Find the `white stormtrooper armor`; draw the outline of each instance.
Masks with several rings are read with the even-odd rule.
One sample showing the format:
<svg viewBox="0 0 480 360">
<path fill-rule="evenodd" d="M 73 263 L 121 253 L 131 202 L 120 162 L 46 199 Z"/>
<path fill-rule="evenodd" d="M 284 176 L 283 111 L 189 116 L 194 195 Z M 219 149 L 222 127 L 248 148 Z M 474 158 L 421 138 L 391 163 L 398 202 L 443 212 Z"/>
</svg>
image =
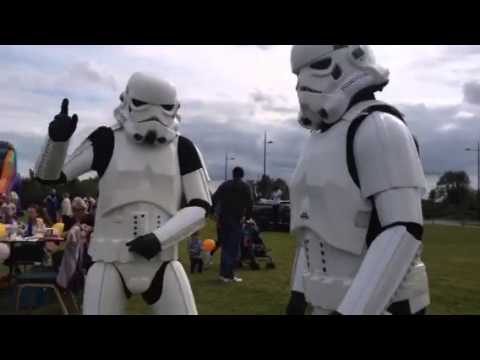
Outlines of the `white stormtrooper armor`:
<svg viewBox="0 0 480 360">
<path fill-rule="evenodd" d="M 144 74 L 136 73 L 130 78 L 126 90 L 121 96 L 122 104 L 113 112 L 119 124 L 115 128 L 101 127 L 91 134 L 64 164 L 69 138 L 76 128 L 77 117 L 68 117 L 68 101 L 64 100 L 61 112 L 50 125 L 46 149 L 36 164 L 36 176 L 41 182 L 52 183 L 70 181 L 91 170 L 95 170 L 100 177 L 95 229 L 90 245 L 89 252 L 94 262 L 87 275 L 84 298 L 83 314 L 121 314 L 125 312 L 128 296 L 140 293 L 156 314 L 197 314 L 196 307 L 188 279 L 182 266 L 178 261 L 178 243 L 203 227 L 206 213 L 211 204 L 207 172 L 200 153 L 193 143 L 178 134 L 178 104 L 175 87 L 166 82 Z M 183 198 L 187 205 L 181 209 Z"/>
<path fill-rule="evenodd" d="M 376 65 L 368 47 L 355 45 L 314 45 L 310 46 L 294 46 L 292 52 L 292 68 L 298 79 L 297 89 L 301 107 L 300 124 L 312 130 L 291 181 L 291 230 L 298 240 L 298 248 L 292 278 L 292 292 L 303 293 L 307 302 L 312 306 L 314 314 L 412 314 L 424 311 L 430 302 L 426 269 L 420 258 L 423 223 L 421 201 L 425 188 L 425 178 L 414 139 L 397 110 L 374 99 L 373 92 L 382 89 L 388 82 L 388 72 Z"/>
</svg>

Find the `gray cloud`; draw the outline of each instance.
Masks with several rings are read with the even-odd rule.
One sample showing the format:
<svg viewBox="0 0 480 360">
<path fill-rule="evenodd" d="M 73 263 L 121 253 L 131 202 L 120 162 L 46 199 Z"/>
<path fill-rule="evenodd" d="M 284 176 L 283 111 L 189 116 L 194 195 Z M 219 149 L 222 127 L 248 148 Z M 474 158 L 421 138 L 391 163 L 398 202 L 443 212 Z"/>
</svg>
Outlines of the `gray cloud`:
<svg viewBox="0 0 480 360">
<path fill-rule="evenodd" d="M 92 63 L 88 62 L 79 62 L 81 63 L 76 63 L 71 66 L 68 72 L 67 77 L 71 80 L 94 85 L 105 87 L 114 91 L 118 91 L 118 86 L 117 82 L 113 76 L 108 74 L 104 74 L 100 69 L 96 69 Z"/>
<path fill-rule="evenodd" d="M 419 78 L 432 82 L 438 82 L 453 86 L 462 85 L 466 80 L 471 78 L 480 74 L 480 66 L 477 65 L 480 58 L 480 46 L 476 45 L 451 45 L 449 46 L 437 46 L 442 50 L 433 55 L 411 60 L 407 67 L 412 69 L 417 68 L 421 68 L 422 72 L 418 74 Z"/>
<path fill-rule="evenodd" d="M 274 45 L 255 45 L 259 48 L 263 50 L 267 50 L 271 49 Z"/>
<path fill-rule="evenodd" d="M 199 122 L 194 127 L 190 122 L 185 123 L 183 133 L 198 145 L 206 160 L 210 175 L 214 179 L 223 179 L 225 166 L 225 153 L 227 152 L 236 159 L 230 162 L 228 173 L 229 177 L 233 166 L 241 166 L 245 168 L 248 178 L 258 179 L 263 172 L 263 143 L 264 135 L 263 131 L 248 127 L 244 129 L 233 128 L 225 124 L 220 125 L 211 123 L 207 121 L 200 122 L 200 118 L 192 119 Z M 288 179 L 295 167 L 304 140 L 307 132 L 296 128 L 291 129 L 272 127 L 268 129 L 268 140 L 273 140 L 273 144 L 268 145 L 267 152 L 267 173 L 274 177 L 282 177 Z"/>
<path fill-rule="evenodd" d="M 238 159 L 230 164 L 229 170 L 234 165 L 241 165 L 245 167 L 250 178 L 257 178 L 263 171 L 263 138 L 264 130 L 268 130 L 268 137 L 275 142 L 268 146 L 267 171 L 271 176 L 289 179 L 294 169 L 308 133 L 299 127 L 294 116 L 288 116 L 284 122 L 275 126 L 265 126 L 257 124 L 250 118 L 241 103 L 231 104 L 229 108 L 224 107 L 221 111 L 205 102 L 203 110 L 198 112 L 193 117 L 186 116 L 182 128 L 185 135 L 197 143 L 204 154 L 212 179 L 222 179 L 224 175 L 224 159 L 226 150 Z M 413 105 L 398 104 L 399 108 L 406 116 L 407 123 L 420 143 L 422 159 L 426 174 L 437 174 L 449 170 L 465 170 L 474 175 L 474 159 L 463 150 L 475 143 L 480 132 L 480 114 L 470 117 L 457 117 L 458 113 L 462 110 L 462 106 L 429 107 L 423 104 Z M 228 118 L 232 120 L 222 123 L 217 119 Z M 264 100 L 262 96 L 257 97 Z"/>
<path fill-rule="evenodd" d="M 0 134 L 0 140 L 11 140 L 19 151 L 19 168 L 26 169 L 32 165 L 44 139 L 32 132 L 44 134 L 52 116 L 57 113 L 60 100 L 65 95 L 71 97 L 71 109 L 80 115 L 81 127 L 72 146 L 78 143 L 93 127 L 110 120 L 113 107 L 118 95 L 112 96 L 112 91 L 119 92 L 119 79 L 126 78 L 134 66 L 142 68 L 158 67 L 165 73 L 188 75 L 185 88 L 195 89 L 198 84 L 195 71 L 184 64 L 180 67 L 162 65 L 147 56 L 134 60 L 126 55 L 115 57 L 116 53 L 110 48 L 103 50 L 103 57 L 97 56 L 101 48 L 80 48 L 76 50 L 73 63 L 71 54 L 74 49 L 61 47 L 66 62 L 61 66 L 45 66 L 36 62 L 35 54 L 41 51 L 34 47 L 27 63 L 15 58 L 2 65 L 0 72 L 0 121 L 3 130 Z M 203 153 L 213 178 L 222 179 L 224 175 L 224 157 L 226 151 L 235 154 L 236 160 L 230 164 L 245 166 L 249 178 L 256 178 L 263 170 L 263 134 L 266 129 L 274 144 L 268 146 L 268 172 L 273 176 L 287 179 L 293 171 L 305 139 L 308 133 L 299 127 L 296 121 L 297 106 L 290 106 L 287 99 L 275 93 L 284 91 L 281 85 L 272 93 L 264 90 L 248 93 L 248 84 L 238 93 L 221 87 L 221 81 L 212 76 L 215 81 L 207 82 L 211 87 L 225 92 L 223 99 L 245 99 L 245 101 L 232 101 L 192 100 L 183 102 L 182 107 L 183 122 L 182 131 L 198 144 Z M 407 116 L 407 121 L 421 143 L 423 160 L 426 172 L 441 172 L 451 169 L 468 169 L 471 173 L 475 165 L 473 154 L 466 153 L 463 148 L 474 145 L 480 133 L 479 109 L 473 105 L 480 105 L 480 84 L 470 81 L 480 70 L 476 57 L 480 55 L 480 46 L 448 46 L 435 53 L 432 57 L 425 56 L 420 60 L 421 69 L 411 66 L 416 60 L 415 55 L 404 60 L 417 80 L 425 76 L 426 94 L 434 97 L 438 95 L 437 84 L 444 83 L 454 90 L 443 97 L 458 94 L 463 85 L 465 104 L 445 107 L 430 107 L 423 104 L 415 105 L 399 105 Z M 261 56 L 267 58 L 277 51 L 268 51 L 273 45 L 250 45 L 252 51 L 266 50 Z M 254 121 L 258 107 L 266 113 L 272 123 Z M 472 112 L 474 117 L 457 117 L 460 111 Z M 199 91 L 190 91 L 193 96 L 205 96 L 207 100 L 211 94 L 204 94 Z M 269 83 L 259 83 L 252 86 L 268 90 Z M 294 101 L 294 92 L 289 88 L 283 93 L 292 94 L 290 100 Z M 412 94 L 415 99 L 417 89 L 407 88 Z M 288 62 L 286 57 L 284 72 L 288 72 Z M 474 110 L 461 106 L 472 104 Z M 42 54 L 52 54 L 50 49 Z M 80 54 L 85 49 L 89 54 Z M 56 53 L 52 58 L 59 59 Z"/>
<path fill-rule="evenodd" d="M 236 160 L 229 162 L 229 174 L 233 166 L 239 165 L 245 168 L 248 178 L 257 179 L 263 172 L 263 141 L 264 131 L 268 130 L 268 138 L 275 143 L 268 145 L 267 172 L 274 177 L 281 177 L 288 180 L 293 172 L 308 132 L 298 126 L 295 116 L 288 116 L 284 121 L 270 125 L 257 123 L 251 115 L 251 104 L 238 102 L 211 102 L 192 100 L 184 103 L 183 119 L 181 129 L 183 134 L 191 139 L 198 145 L 204 156 L 211 178 L 221 181 L 224 177 L 225 153 L 233 154 Z M 473 176 L 475 167 L 475 159 L 463 150 L 477 142 L 480 131 L 480 114 L 470 117 L 458 117 L 461 105 L 429 108 L 423 104 L 405 105 L 398 106 L 406 116 L 407 123 L 418 139 L 421 147 L 421 155 L 426 173 L 441 173 L 447 170 L 456 170 L 465 169 Z M 16 147 L 19 153 L 19 167 L 23 174 L 32 166 L 43 142 L 43 137 L 30 133 L 0 132 L 0 140 L 10 140 Z M 72 149 L 93 129 L 86 127 L 79 131 L 72 143 Z"/>
<path fill-rule="evenodd" d="M 443 54 L 436 57 L 422 59 L 414 60 L 411 63 L 411 67 L 418 67 L 429 70 L 433 68 L 440 67 L 450 63 L 454 57 L 450 54 Z"/>
<path fill-rule="evenodd" d="M 480 133 L 480 113 L 471 118 L 462 118 L 456 116 L 462 108 L 459 106 L 453 106 L 433 108 L 429 108 L 423 104 L 419 105 L 403 105 L 399 106 L 406 116 L 406 120 L 412 131 L 419 141 L 421 149 L 421 155 L 426 173 L 442 173 L 448 170 L 467 170 L 472 176 L 474 173 L 474 159 L 463 150 L 478 141 L 478 137 Z"/>
<path fill-rule="evenodd" d="M 287 114 L 291 115 L 298 112 L 298 107 L 284 106 L 287 104 L 287 100 L 284 96 L 280 95 L 273 95 L 265 93 L 259 90 L 256 90 L 250 94 L 250 98 L 251 98 L 253 102 L 261 106 L 262 110 L 271 112 L 279 114 Z"/>
<path fill-rule="evenodd" d="M 256 104 L 260 105 L 263 110 L 265 110 L 273 108 L 275 103 L 275 97 L 272 95 L 264 93 L 260 90 L 256 90 L 250 94 L 250 97 L 252 101 Z"/>
<path fill-rule="evenodd" d="M 224 178 L 225 162 L 225 153 L 233 154 L 236 160 L 232 161 L 229 167 L 229 173 L 234 165 L 244 166 L 249 178 L 258 178 L 263 172 L 263 145 L 264 131 L 268 131 L 268 137 L 275 142 L 268 146 L 267 165 L 268 172 L 271 176 L 288 178 L 295 166 L 306 132 L 298 127 L 294 118 L 287 118 L 283 121 L 274 125 L 258 124 L 251 115 L 252 105 L 238 102 L 223 103 L 219 104 L 194 101 L 184 103 L 184 120 L 182 126 L 182 132 L 196 143 L 204 155 L 211 177 L 220 180 Z"/>
<path fill-rule="evenodd" d="M 237 45 L 240 46 L 251 46 L 256 47 L 262 50 L 268 50 L 272 49 L 275 45 Z"/>
<path fill-rule="evenodd" d="M 467 55 L 480 55 L 480 46 L 478 45 L 452 45 L 447 47 L 445 52 L 450 55 L 464 56 Z"/>
<path fill-rule="evenodd" d="M 250 177 L 255 178 L 263 172 L 263 133 L 266 128 L 274 144 L 268 146 L 268 173 L 275 177 L 289 178 L 293 171 L 308 133 L 297 125 L 295 116 L 290 116 L 278 126 L 267 127 L 256 124 L 248 117 L 244 110 L 242 116 L 221 114 L 214 108 L 210 108 L 204 113 L 198 113 L 196 117 L 187 118 L 183 125 L 184 133 L 198 143 L 206 159 L 212 178 L 222 179 L 224 175 L 224 161 L 225 151 L 233 152 L 238 160 L 232 163 L 245 166 Z M 405 113 L 407 122 L 420 143 L 422 159 L 426 173 L 431 174 L 443 173 L 448 170 L 466 170 L 473 176 L 475 160 L 463 150 L 478 141 L 477 137 L 480 133 L 480 114 L 476 114 L 472 117 L 459 117 L 462 106 L 429 107 L 423 104 L 413 105 L 398 104 L 399 108 Z M 216 117 L 231 117 L 232 121 L 225 123 L 217 122 Z M 240 109 L 236 110 L 232 104 L 230 111 L 241 113 Z M 205 111 L 209 107 L 206 103 Z M 236 104 L 241 108 L 243 104 Z M 218 115 L 212 117 L 213 112 Z"/>
<path fill-rule="evenodd" d="M 250 94 L 251 99 L 256 103 L 266 103 L 270 104 L 273 103 L 273 97 L 270 95 L 263 93 L 259 90 L 256 90 Z"/>
<path fill-rule="evenodd" d="M 273 112 L 279 114 L 289 114 L 289 115 L 298 113 L 298 107 L 294 107 L 278 106 L 264 106 L 263 108 L 264 110 Z"/>
<path fill-rule="evenodd" d="M 283 127 L 261 125 L 255 122 L 252 114 L 254 106 L 250 103 L 234 102 L 209 102 L 198 100 L 190 100 L 183 104 L 183 119 L 181 129 L 183 134 L 193 140 L 200 148 L 205 158 L 211 177 L 215 179 L 224 179 L 224 158 L 226 150 L 236 158 L 229 167 L 229 173 L 234 165 L 244 166 L 249 178 L 257 178 L 263 171 L 263 130 L 268 130 L 270 138 L 276 143 L 269 146 L 268 159 L 269 173 L 275 176 L 288 176 L 289 169 L 295 165 L 295 157 L 299 150 L 292 151 L 295 145 L 285 139 L 285 133 L 289 133 L 292 127 L 288 127 L 288 123 Z M 41 136 L 28 131 L 20 132 L 0 132 L 0 140 L 8 140 L 12 142 L 18 151 L 19 170 L 25 177 L 28 173 L 28 169 L 32 167 L 41 149 L 49 120 L 43 121 Z M 69 152 L 73 151 L 88 135 L 95 128 L 90 125 L 83 125 L 75 134 L 71 142 Z M 286 147 L 286 143 L 293 146 Z"/>
<path fill-rule="evenodd" d="M 468 103 L 474 105 L 480 105 L 480 83 L 476 81 L 471 81 L 463 85 L 464 100 Z"/>
</svg>

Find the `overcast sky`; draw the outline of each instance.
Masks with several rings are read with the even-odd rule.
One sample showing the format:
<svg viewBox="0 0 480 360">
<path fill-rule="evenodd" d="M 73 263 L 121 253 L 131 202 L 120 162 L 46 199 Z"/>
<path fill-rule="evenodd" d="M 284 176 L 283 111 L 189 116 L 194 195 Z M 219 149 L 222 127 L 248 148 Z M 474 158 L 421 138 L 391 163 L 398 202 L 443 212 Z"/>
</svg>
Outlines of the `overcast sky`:
<svg viewBox="0 0 480 360">
<path fill-rule="evenodd" d="M 177 86 L 182 108 L 182 133 L 197 143 L 207 163 L 210 176 L 215 179 L 223 179 L 225 152 L 232 153 L 235 158 L 230 164 L 244 166 L 249 178 L 258 178 L 263 171 L 263 136 L 265 129 L 273 143 L 268 148 L 268 174 L 288 179 L 294 168 L 306 134 L 296 123 L 297 106 L 295 90 L 296 78 L 290 71 L 289 55 L 291 46 L 267 46 L 263 45 L 241 46 L 233 45 L 183 46 L 0 46 L 0 139 L 12 142 L 17 147 L 20 172 L 25 175 L 32 166 L 43 141 L 49 122 L 58 111 L 62 97 L 70 97 L 70 110 L 79 114 L 79 126 L 73 141 L 75 146 L 97 126 L 114 123 L 112 114 L 120 93 L 133 72 L 146 71 L 167 79 Z M 480 46 L 436 46 L 374 45 L 377 61 L 391 70 L 391 83 L 378 97 L 399 107 L 407 116 L 407 122 L 420 142 L 424 166 L 426 173 L 440 173 L 447 170 L 465 170 L 474 176 L 476 168 L 475 153 L 463 151 L 480 140 Z"/>
</svg>

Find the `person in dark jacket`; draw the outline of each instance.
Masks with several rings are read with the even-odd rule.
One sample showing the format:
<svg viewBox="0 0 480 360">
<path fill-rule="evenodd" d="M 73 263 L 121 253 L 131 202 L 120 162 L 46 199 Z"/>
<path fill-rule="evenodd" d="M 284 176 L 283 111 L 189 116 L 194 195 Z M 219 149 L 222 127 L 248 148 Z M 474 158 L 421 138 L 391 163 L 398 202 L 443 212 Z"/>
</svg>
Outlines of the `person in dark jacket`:
<svg viewBox="0 0 480 360">
<path fill-rule="evenodd" d="M 47 211 L 47 213 L 52 223 L 56 223 L 57 221 L 58 210 L 60 209 L 60 202 L 55 189 L 52 189 L 49 195 L 45 198 L 45 202 Z"/>
<path fill-rule="evenodd" d="M 244 176 L 243 168 L 237 167 L 233 169 L 233 180 L 226 181 L 220 186 L 213 196 L 213 202 L 218 205 L 217 224 L 222 242 L 222 249 L 220 271 L 220 279 L 226 283 L 233 282 L 240 282 L 243 280 L 235 276 L 234 271 L 235 264 L 239 255 L 240 247 L 242 239 L 242 224 L 244 219 L 249 219 L 252 217 L 253 203 L 250 187 L 242 180 Z"/>
<path fill-rule="evenodd" d="M 217 241 L 216 241 L 214 249 L 210 252 L 210 265 L 212 262 L 212 260 L 215 253 L 221 248 L 222 242 L 222 233 L 220 230 L 220 225 L 218 221 L 217 222 L 217 227 L 216 225 L 217 233 Z M 213 211 L 214 219 L 218 220 L 219 217 L 221 212 L 220 207 L 219 205 L 214 203 L 213 206 Z"/>
</svg>

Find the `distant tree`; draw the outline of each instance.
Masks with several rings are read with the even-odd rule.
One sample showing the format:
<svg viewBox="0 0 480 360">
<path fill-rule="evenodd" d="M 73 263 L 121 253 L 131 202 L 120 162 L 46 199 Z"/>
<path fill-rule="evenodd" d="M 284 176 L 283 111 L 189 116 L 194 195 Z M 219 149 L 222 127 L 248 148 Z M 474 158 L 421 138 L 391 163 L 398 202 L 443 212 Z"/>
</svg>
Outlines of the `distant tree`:
<svg viewBox="0 0 480 360">
<path fill-rule="evenodd" d="M 272 180 L 268 175 L 264 175 L 261 180 L 257 183 L 257 195 L 263 198 L 269 198 L 273 187 Z"/>
<path fill-rule="evenodd" d="M 437 187 L 439 191 L 443 190 L 446 194 L 445 200 L 448 204 L 457 205 L 464 204 L 468 199 L 470 195 L 470 180 L 467 173 L 464 171 L 448 171 L 442 175 L 437 183 Z"/>
<path fill-rule="evenodd" d="M 289 189 L 288 185 L 284 179 L 278 178 L 273 183 L 273 188 L 277 187 L 281 189 L 283 194 L 282 195 L 282 200 L 289 200 Z"/>
<path fill-rule="evenodd" d="M 280 188 L 283 192 L 282 199 L 287 200 L 289 199 L 289 188 L 287 182 L 281 178 L 273 179 L 267 175 L 262 177 L 262 179 L 256 184 L 257 194 L 261 197 L 266 199 L 270 199 L 272 195 L 273 189 L 276 187 Z"/>
<path fill-rule="evenodd" d="M 19 195 L 22 207 L 26 207 L 32 204 L 43 204 L 43 201 L 50 191 L 51 188 L 47 186 L 41 184 L 37 181 L 31 178 L 23 178 L 22 181 L 21 191 Z"/>
<path fill-rule="evenodd" d="M 79 196 L 83 197 L 88 196 L 96 196 L 98 192 L 98 178 L 90 178 L 83 180 L 76 179 L 66 184 L 51 186 L 43 185 L 31 177 L 29 178 L 23 178 L 22 181 L 21 191 L 19 195 L 22 206 L 25 207 L 34 204 L 43 205 L 44 200 L 53 187 L 56 189 L 58 194 L 62 197 L 64 193 L 69 193 L 72 197 Z"/>
</svg>

